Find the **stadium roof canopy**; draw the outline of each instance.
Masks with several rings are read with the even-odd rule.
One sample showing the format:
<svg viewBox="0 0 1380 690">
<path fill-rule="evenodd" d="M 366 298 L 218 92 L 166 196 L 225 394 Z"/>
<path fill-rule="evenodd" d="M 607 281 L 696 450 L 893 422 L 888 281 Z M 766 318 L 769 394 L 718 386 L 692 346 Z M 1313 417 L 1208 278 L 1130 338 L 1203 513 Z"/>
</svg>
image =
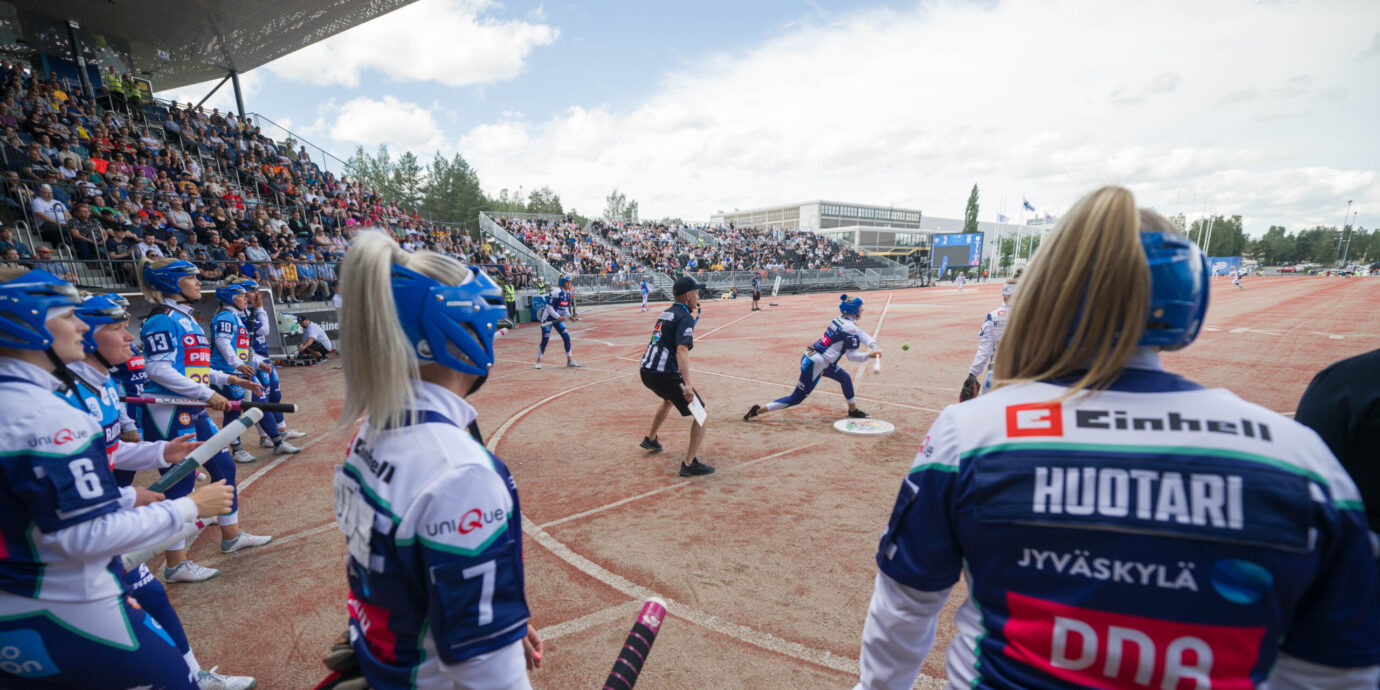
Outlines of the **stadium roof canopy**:
<svg viewBox="0 0 1380 690">
<path fill-rule="evenodd" d="M 411 0 L 8 0 L 26 15 L 40 15 L 55 20 L 39 30 L 40 36 L 29 36 L 31 43 L 67 45 L 66 22 L 77 21 L 83 34 L 127 45 L 135 74 L 150 79 L 157 91 L 224 77 L 231 70 L 242 73 L 415 1 Z"/>
</svg>

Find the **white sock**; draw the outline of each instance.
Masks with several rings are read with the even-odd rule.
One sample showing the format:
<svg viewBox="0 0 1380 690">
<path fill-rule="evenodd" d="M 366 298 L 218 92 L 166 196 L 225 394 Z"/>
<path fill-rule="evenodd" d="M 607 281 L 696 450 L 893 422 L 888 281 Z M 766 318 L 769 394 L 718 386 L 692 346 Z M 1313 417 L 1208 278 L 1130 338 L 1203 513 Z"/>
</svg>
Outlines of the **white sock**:
<svg viewBox="0 0 1380 690">
<path fill-rule="evenodd" d="M 199 675 L 202 669 L 202 668 L 197 660 L 193 651 L 189 650 L 183 656 L 185 662 L 189 668 L 193 676 Z"/>
<path fill-rule="evenodd" d="M 775 411 L 789 407 L 784 403 L 774 402 L 766 404 L 765 410 L 769 412 L 771 411 Z"/>
</svg>

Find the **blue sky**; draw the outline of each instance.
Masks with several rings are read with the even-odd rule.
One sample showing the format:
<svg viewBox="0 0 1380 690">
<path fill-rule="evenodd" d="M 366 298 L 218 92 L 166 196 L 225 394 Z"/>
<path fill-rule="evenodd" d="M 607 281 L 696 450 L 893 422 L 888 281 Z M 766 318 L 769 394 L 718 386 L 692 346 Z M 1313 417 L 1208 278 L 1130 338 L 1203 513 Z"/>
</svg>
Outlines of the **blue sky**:
<svg viewBox="0 0 1380 690">
<path fill-rule="evenodd" d="M 383 142 L 421 155 L 461 153 L 475 166 L 487 191 L 548 185 L 583 213 L 597 213 L 614 186 L 640 201 L 644 215 L 707 219 L 714 211 L 820 198 L 921 208 L 928 216 L 960 216 L 971 185 L 981 186 L 984 219 L 1018 215 L 1021 196 L 1056 214 L 1098 184 L 1128 184 L 1143 203 L 1171 213 L 1242 213 L 1252 235 L 1277 222 L 1293 228 L 1340 221 L 1347 199 L 1355 199 L 1362 225 L 1380 225 L 1380 141 L 1372 132 L 1380 97 L 1380 3 L 1225 0 L 1221 2 L 1106 3 L 1095 0 L 1037 0 L 890 2 L 500 3 L 489 0 L 422 0 L 243 75 L 248 106 L 339 155 Z M 209 84 L 163 94 L 199 101 Z M 232 103 L 227 88 L 212 100 L 225 108 Z"/>
</svg>

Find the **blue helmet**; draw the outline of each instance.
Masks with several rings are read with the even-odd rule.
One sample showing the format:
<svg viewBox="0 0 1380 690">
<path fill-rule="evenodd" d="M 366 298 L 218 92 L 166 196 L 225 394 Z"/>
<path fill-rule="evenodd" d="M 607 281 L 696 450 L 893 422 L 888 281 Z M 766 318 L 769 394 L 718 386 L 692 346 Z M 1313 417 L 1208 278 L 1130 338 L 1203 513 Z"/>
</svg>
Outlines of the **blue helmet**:
<svg viewBox="0 0 1380 690">
<path fill-rule="evenodd" d="M 500 288 L 479 267 L 469 266 L 470 278 L 459 286 L 445 285 L 434 279 L 395 263 L 392 267 L 392 291 L 401 324 L 420 361 L 438 363 L 454 370 L 478 376 L 485 376 L 494 362 L 493 340 L 498 321 L 507 315 Z"/>
<path fill-rule="evenodd" d="M 180 294 L 182 290 L 178 282 L 183 278 L 190 275 L 199 275 L 199 269 L 188 261 L 178 259 L 160 268 L 154 268 L 152 263 L 146 264 L 143 270 L 143 278 L 148 285 L 162 293 L 171 294 Z"/>
<path fill-rule="evenodd" d="M 1139 346 L 1154 346 L 1170 349 L 1180 349 L 1191 343 L 1197 336 L 1203 323 L 1209 299 L 1209 279 L 1208 262 L 1204 253 L 1189 239 L 1176 233 L 1158 232 L 1140 232 L 1141 243 L 1147 257 L 1151 273 L 1152 287 L 1150 310 L 1146 328 L 1139 341 Z"/>
<path fill-rule="evenodd" d="M 568 284 L 573 288 L 573 278 L 567 275 L 564 275 L 559 278 L 558 285 L 563 287 Z"/>
<path fill-rule="evenodd" d="M 856 297 L 850 300 L 846 294 L 841 294 L 839 308 L 842 315 L 856 317 L 860 315 L 861 308 L 863 305 L 863 300 Z"/>
<path fill-rule="evenodd" d="M 239 283 L 227 285 L 219 288 L 215 291 L 216 298 L 223 304 L 233 306 L 234 296 L 246 294 L 245 288 Z"/>
<path fill-rule="evenodd" d="M 130 303 L 128 299 L 117 293 L 106 293 L 98 296 L 107 298 L 113 303 L 118 306 L 128 310 Z"/>
<path fill-rule="evenodd" d="M 129 322 L 130 318 L 128 311 L 113 299 L 111 295 L 94 295 L 84 300 L 76 309 L 77 316 L 91 328 L 83 336 L 84 351 L 88 353 L 97 352 L 98 348 L 95 338 L 96 330 L 102 326 L 113 323 Z M 124 298 L 115 295 L 119 300 Z"/>
<path fill-rule="evenodd" d="M 54 275 L 42 270 L 33 270 L 4 283 L 0 283 L 0 346 L 17 349 L 32 350 L 45 350 L 52 345 L 52 337 L 46 327 L 49 309 L 77 305 L 82 303 L 76 288 Z"/>
<path fill-rule="evenodd" d="M 234 284 L 244 289 L 246 293 L 256 291 L 258 288 L 258 282 L 252 279 L 246 279 Z"/>
</svg>

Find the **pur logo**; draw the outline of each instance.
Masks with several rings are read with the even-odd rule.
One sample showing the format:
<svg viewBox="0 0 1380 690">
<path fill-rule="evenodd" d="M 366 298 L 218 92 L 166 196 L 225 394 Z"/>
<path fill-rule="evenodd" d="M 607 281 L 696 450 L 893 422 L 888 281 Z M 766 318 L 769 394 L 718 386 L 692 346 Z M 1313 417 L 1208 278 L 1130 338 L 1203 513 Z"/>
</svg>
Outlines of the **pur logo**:
<svg viewBox="0 0 1380 690">
<path fill-rule="evenodd" d="M 1063 436 L 1062 404 L 1058 402 L 1032 403 L 1008 406 L 1006 411 L 1007 437 Z"/>
<path fill-rule="evenodd" d="M 1179 688 L 1253 688 L 1249 675 L 1256 664 L 1264 627 L 1241 627 L 1185 623 L 1085 609 L 1008 592 L 1007 601 L 1011 616 L 1002 631 L 1009 641 L 1004 654 L 1067 682 L 1085 687 L 1106 688 L 1137 686 L 1175 690 Z"/>
</svg>

